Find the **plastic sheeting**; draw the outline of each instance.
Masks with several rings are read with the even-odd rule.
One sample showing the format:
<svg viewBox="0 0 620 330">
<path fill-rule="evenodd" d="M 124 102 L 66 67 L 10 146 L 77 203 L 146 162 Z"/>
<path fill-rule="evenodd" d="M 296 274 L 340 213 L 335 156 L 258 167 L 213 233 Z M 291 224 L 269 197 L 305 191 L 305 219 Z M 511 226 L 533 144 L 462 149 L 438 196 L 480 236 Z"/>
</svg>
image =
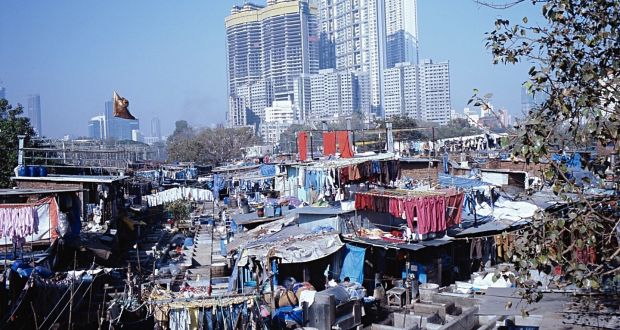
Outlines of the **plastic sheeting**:
<svg viewBox="0 0 620 330">
<path fill-rule="evenodd" d="M 359 283 L 363 283 L 364 275 L 363 271 L 365 252 L 365 248 L 357 247 L 350 244 L 346 244 L 345 251 L 342 268 L 340 276 L 341 281 L 346 277 L 349 277 L 353 281 Z"/>
<path fill-rule="evenodd" d="M 310 262 L 330 255 L 339 250 L 344 244 L 340 239 L 339 234 L 332 234 L 321 233 L 317 234 L 309 234 L 294 236 L 287 238 L 245 248 L 242 255 L 239 265 L 244 266 L 250 261 L 247 259 L 253 256 L 263 258 L 267 260 L 273 257 L 281 258 L 281 263 L 285 264 Z"/>
</svg>

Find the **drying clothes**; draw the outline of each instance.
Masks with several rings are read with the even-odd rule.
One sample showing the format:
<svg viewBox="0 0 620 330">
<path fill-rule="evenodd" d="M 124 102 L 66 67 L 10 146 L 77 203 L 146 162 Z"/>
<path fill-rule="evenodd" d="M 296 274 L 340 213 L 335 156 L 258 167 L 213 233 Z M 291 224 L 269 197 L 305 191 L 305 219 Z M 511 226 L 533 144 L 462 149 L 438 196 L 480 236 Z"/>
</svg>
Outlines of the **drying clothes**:
<svg viewBox="0 0 620 330">
<path fill-rule="evenodd" d="M 404 210 L 409 229 L 413 232 L 414 232 L 415 228 L 414 229 L 413 221 L 416 215 L 416 202 L 412 199 L 408 199 L 403 202 Z"/>
<path fill-rule="evenodd" d="M 190 314 L 189 310 L 185 308 L 179 309 L 171 309 L 169 312 L 169 325 L 170 329 L 177 330 L 191 330 L 190 323 L 191 322 L 190 318 Z"/>
<path fill-rule="evenodd" d="M 361 179 L 362 177 L 360 173 L 360 169 L 359 169 L 358 165 L 351 165 L 353 166 L 348 166 L 348 176 L 349 180 L 353 181 Z"/>
<path fill-rule="evenodd" d="M 353 156 L 353 152 L 349 139 L 349 135 L 348 131 L 337 131 L 336 134 L 337 141 L 338 143 L 338 147 L 342 158 L 352 158 Z"/>
<path fill-rule="evenodd" d="M 302 132 L 297 132 L 297 143 L 298 147 L 299 159 L 304 162 L 307 158 L 307 132 L 306 132 L 300 131 Z"/>
<path fill-rule="evenodd" d="M 336 132 L 323 132 L 323 154 L 326 156 L 335 155 L 336 151 Z"/>
<path fill-rule="evenodd" d="M 445 203 L 447 209 L 446 224 L 447 228 L 457 225 L 461 223 L 462 219 L 462 214 L 464 199 L 464 194 L 463 192 L 457 193 L 446 195 L 446 199 Z"/>
<path fill-rule="evenodd" d="M 37 210 L 32 206 L 27 206 L 25 207 L 0 207 L 0 237 L 7 237 L 15 240 L 19 240 L 38 232 L 38 228 L 39 224 Z"/>
<path fill-rule="evenodd" d="M 482 259 L 482 240 L 479 238 L 474 238 L 471 243 L 470 248 L 470 259 Z"/>
</svg>

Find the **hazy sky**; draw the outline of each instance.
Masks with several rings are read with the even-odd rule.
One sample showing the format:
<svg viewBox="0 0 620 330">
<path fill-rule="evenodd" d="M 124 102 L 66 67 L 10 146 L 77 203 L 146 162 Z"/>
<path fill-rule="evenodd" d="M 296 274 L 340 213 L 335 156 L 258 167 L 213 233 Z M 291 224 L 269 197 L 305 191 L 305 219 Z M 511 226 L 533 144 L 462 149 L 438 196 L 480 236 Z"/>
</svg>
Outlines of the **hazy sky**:
<svg viewBox="0 0 620 330">
<path fill-rule="evenodd" d="M 11 103 L 25 103 L 28 94 L 41 94 L 43 131 L 46 136 L 59 137 L 69 133 L 73 136 L 86 135 L 88 118 L 103 113 L 105 100 L 110 99 L 114 90 L 129 100 L 131 112 L 141 120 L 142 131 L 149 136 L 151 118 L 157 115 L 161 120 L 163 134 L 169 134 L 173 129 L 175 120 L 184 119 L 194 126 L 207 126 L 224 121 L 227 107 L 225 41 L 224 19 L 229 13 L 231 6 L 244 1 L 220 0 L 190 0 L 178 1 L 136 0 L 128 1 L 8 0 L 0 5 L 0 82 L 7 90 L 7 97 Z M 420 42 L 420 57 L 450 61 L 452 104 L 457 111 L 462 111 L 474 88 L 494 94 L 494 104 L 518 114 L 520 107 L 520 85 L 527 77 L 528 66 L 492 66 L 490 53 L 484 47 L 484 32 L 492 30 L 495 17 L 518 19 L 526 15 L 533 19 L 541 11 L 527 4 L 505 11 L 499 11 L 480 6 L 469 0 L 419 0 L 418 11 Z"/>
</svg>

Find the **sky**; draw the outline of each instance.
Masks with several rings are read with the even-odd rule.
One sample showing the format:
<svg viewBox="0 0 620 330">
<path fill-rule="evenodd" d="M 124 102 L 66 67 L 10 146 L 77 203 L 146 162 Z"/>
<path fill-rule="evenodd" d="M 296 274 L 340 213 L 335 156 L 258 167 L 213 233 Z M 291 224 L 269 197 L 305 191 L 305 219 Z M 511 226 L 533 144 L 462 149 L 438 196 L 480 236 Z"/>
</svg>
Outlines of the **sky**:
<svg viewBox="0 0 620 330">
<path fill-rule="evenodd" d="M 130 101 L 129 109 L 139 120 L 144 135 L 150 135 L 150 122 L 153 117 L 159 117 L 164 136 L 173 132 L 175 120 L 186 120 L 194 127 L 205 127 L 224 122 L 227 108 L 226 50 L 224 20 L 233 5 L 240 4 L 244 0 L 186 0 L 182 1 L 142 0 L 71 1 L 67 0 L 9 0 L 0 4 L 0 86 L 4 86 L 9 102 L 25 104 L 29 94 L 40 94 L 41 100 L 43 135 L 50 137 L 61 137 L 68 133 L 74 137 L 87 135 L 87 122 L 92 117 L 103 113 L 105 101 L 110 100 L 114 90 Z M 483 93 L 494 93 L 492 103 L 498 107 L 504 107 L 516 115 L 520 112 L 520 86 L 527 78 L 528 65 L 523 64 L 515 66 L 493 65 L 490 53 L 484 46 L 484 33 L 492 30 L 497 17 L 520 20 L 524 15 L 532 19 L 540 15 L 540 10 L 526 3 L 508 10 L 496 10 L 481 6 L 470 0 L 418 0 L 420 57 L 450 62 L 452 108 L 462 112 L 475 87 Z"/>
</svg>

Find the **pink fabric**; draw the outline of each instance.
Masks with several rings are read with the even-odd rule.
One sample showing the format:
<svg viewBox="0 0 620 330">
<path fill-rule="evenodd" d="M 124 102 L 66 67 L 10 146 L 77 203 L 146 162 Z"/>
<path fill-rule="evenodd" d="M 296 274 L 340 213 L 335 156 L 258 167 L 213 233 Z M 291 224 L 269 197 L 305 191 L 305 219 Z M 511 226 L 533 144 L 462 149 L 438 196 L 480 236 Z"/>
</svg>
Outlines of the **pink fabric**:
<svg viewBox="0 0 620 330">
<path fill-rule="evenodd" d="M 414 233 L 415 229 L 413 224 L 413 220 L 415 216 L 416 207 L 416 203 L 414 199 L 409 199 L 403 202 L 404 206 L 405 216 L 410 230 Z"/>
</svg>

